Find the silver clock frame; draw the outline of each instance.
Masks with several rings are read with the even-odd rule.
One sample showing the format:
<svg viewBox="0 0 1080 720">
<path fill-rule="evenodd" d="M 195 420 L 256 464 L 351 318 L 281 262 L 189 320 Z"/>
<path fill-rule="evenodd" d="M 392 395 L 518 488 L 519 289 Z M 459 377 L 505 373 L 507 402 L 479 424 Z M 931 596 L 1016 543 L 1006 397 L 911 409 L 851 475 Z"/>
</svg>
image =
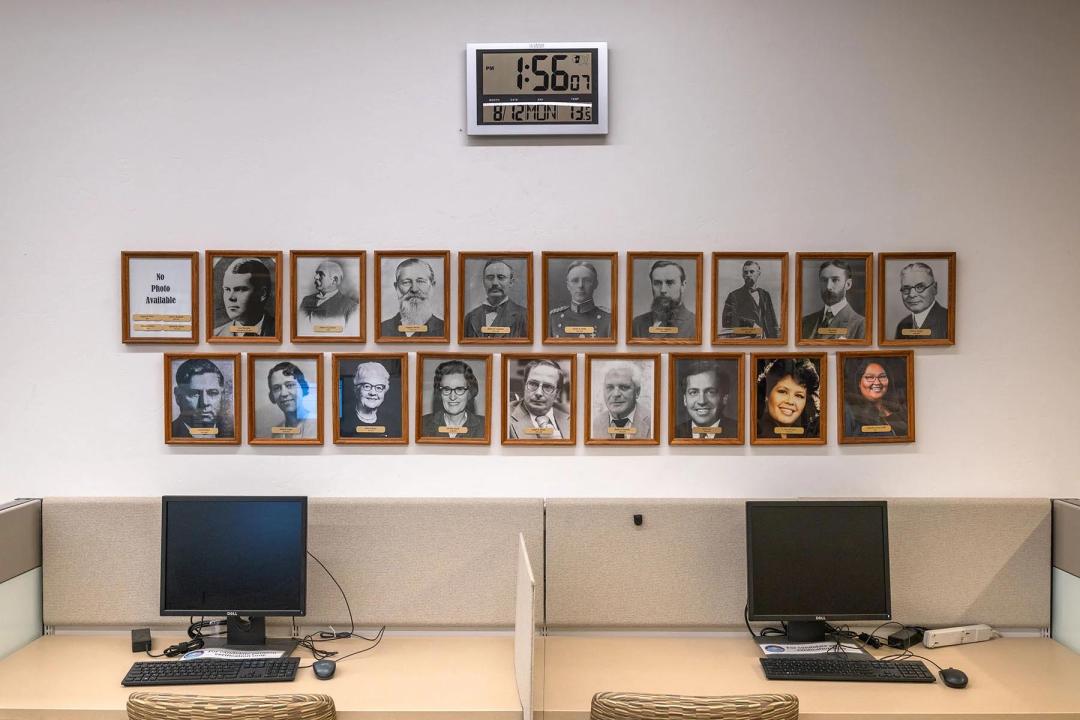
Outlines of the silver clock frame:
<svg viewBox="0 0 1080 720">
<path fill-rule="evenodd" d="M 606 42 L 504 42 L 500 43 L 467 43 L 465 52 L 467 135 L 606 135 L 608 131 L 608 55 Z M 597 122 L 589 125 L 564 123 L 537 125 L 479 125 L 477 118 L 477 98 L 478 88 L 476 52 L 480 50 L 554 50 L 576 48 L 597 50 L 597 64 L 595 77 Z"/>
</svg>

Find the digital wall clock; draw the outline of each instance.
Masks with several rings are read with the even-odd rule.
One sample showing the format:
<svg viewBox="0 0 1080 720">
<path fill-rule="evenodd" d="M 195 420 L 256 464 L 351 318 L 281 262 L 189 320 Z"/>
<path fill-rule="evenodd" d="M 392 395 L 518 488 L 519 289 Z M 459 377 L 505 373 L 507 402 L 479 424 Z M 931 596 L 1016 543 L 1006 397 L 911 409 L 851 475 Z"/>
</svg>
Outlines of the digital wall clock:
<svg viewBox="0 0 1080 720">
<path fill-rule="evenodd" d="M 470 43 L 466 45 L 466 59 L 468 135 L 565 135 L 606 134 L 608 130 L 607 90 L 608 86 L 607 42 L 547 42 L 543 43 Z"/>
</svg>

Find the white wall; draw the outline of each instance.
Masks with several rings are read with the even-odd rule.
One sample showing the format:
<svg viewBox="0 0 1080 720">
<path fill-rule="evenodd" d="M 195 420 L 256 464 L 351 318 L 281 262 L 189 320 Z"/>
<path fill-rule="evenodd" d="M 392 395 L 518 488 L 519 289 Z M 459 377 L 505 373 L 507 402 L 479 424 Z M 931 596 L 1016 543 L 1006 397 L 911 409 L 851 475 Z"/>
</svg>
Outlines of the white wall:
<svg viewBox="0 0 1080 720">
<path fill-rule="evenodd" d="M 185 2 L 28 0 L 0 4 L 0 335 L 6 342 L 4 413 L 0 414 L 0 498 L 60 494 L 155 494 L 177 492 L 295 492 L 313 495 L 678 496 L 878 495 L 1075 496 L 1077 491 L 1075 414 L 1080 211 L 1080 2 L 841 2 L 571 1 Z M 182 448 L 162 444 L 161 350 L 120 344 L 119 257 L 121 249 L 329 248 L 685 250 L 956 250 L 959 254 L 957 346 L 917 352 L 918 441 L 914 446 L 838 447 L 834 425 L 823 448 L 634 449 L 404 448 Z M 607 40 L 611 48 L 611 134 L 604 140 L 470 140 L 464 133 L 463 43 L 506 40 Z"/>
</svg>

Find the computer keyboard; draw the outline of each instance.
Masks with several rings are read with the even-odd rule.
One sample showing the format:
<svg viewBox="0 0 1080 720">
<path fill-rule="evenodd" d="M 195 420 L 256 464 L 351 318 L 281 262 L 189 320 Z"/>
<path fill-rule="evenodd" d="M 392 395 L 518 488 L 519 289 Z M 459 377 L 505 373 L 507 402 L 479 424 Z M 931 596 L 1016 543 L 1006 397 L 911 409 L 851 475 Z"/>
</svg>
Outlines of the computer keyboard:
<svg viewBox="0 0 1080 720">
<path fill-rule="evenodd" d="M 935 678 L 921 661 L 886 661 L 834 658 L 777 656 L 759 657 L 767 679 L 774 680 L 811 680 L 934 683 Z"/>
<path fill-rule="evenodd" d="M 276 659 L 258 659 L 236 660 L 205 659 L 182 661 L 135 662 L 122 681 L 122 686 L 186 685 L 236 683 L 294 681 L 300 659 L 296 656 Z"/>
</svg>

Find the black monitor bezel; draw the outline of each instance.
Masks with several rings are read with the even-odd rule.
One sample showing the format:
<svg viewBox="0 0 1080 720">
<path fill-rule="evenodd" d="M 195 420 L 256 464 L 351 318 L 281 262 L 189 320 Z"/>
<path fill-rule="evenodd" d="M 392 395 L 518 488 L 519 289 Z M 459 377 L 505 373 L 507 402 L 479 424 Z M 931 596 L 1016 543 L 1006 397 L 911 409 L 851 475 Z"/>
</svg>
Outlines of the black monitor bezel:
<svg viewBox="0 0 1080 720">
<path fill-rule="evenodd" d="M 221 616 L 274 617 L 298 617 L 306 615 L 307 527 L 308 498 L 304 496 L 255 496 L 176 495 L 172 496 L 162 496 L 160 576 L 159 597 L 160 616 Z M 177 502 L 282 502 L 301 503 L 301 545 L 300 582 L 301 590 L 299 607 L 295 609 L 273 610 L 268 611 L 248 608 L 180 609 L 170 609 L 165 607 L 165 564 L 167 541 L 167 509 L 170 503 Z"/>
<path fill-rule="evenodd" d="M 888 501 L 856 500 L 807 500 L 805 501 L 747 501 L 745 511 L 747 564 L 746 571 L 748 619 L 756 621 L 783 621 L 860 620 L 891 620 L 891 575 L 889 554 Z M 761 506 L 784 507 L 818 507 L 831 506 L 880 508 L 882 515 L 884 583 L 885 599 L 885 613 L 784 615 L 755 613 L 753 585 L 753 551 L 751 539 L 752 525 L 752 508 Z"/>
</svg>

